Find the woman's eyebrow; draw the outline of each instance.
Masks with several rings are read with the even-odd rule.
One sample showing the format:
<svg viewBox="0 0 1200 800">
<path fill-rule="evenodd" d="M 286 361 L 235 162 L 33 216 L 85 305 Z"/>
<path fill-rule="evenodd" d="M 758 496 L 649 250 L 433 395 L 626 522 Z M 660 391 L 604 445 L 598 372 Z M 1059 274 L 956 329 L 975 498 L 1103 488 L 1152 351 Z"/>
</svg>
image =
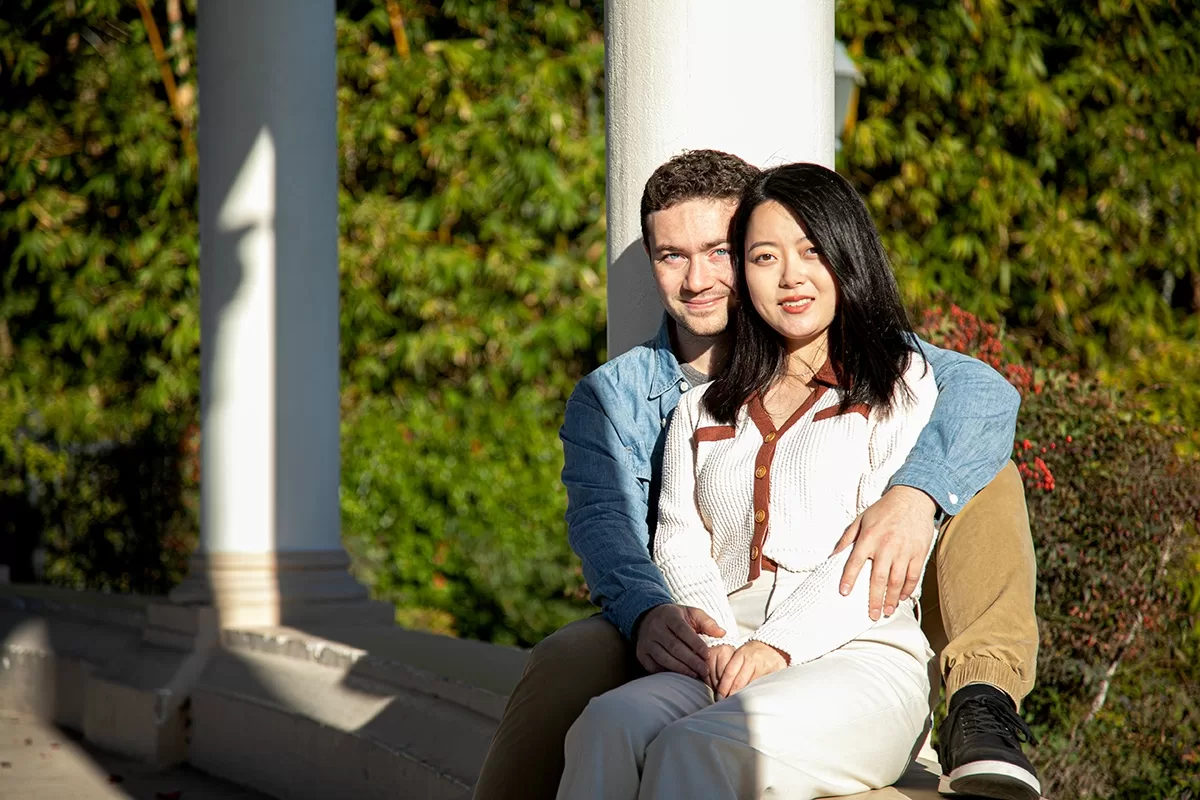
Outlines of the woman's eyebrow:
<svg viewBox="0 0 1200 800">
<path fill-rule="evenodd" d="M 778 247 L 773 241 L 758 241 L 750 245 L 747 249 L 750 250 L 762 246 L 771 246 Z"/>
</svg>

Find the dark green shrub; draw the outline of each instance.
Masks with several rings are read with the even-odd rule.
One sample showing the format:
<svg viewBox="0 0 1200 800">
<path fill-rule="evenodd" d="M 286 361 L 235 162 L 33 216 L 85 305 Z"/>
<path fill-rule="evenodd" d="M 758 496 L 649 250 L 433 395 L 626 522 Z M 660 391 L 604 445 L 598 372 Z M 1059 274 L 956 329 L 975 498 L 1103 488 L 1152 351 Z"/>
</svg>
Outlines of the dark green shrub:
<svg viewBox="0 0 1200 800">
<path fill-rule="evenodd" d="M 1144 398 L 1108 390 L 1072 374 L 1038 372 L 1004 362 L 997 328 L 953 307 L 947 315 L 935 310 L 924 317 L 925 333 L 933 340 L 982 357 L 1006 372 L 1024 396 L 1014 455 L 1024 478 L 1039 567 L 1037 607 L 1041 631 L 1037 684 L 1023 711 L 1042 740 L 1035 752 L 1047 797 L 1184 797 L 1200 790 L 1200 664 L 1198 650 L 1200 563 L 1200 460 L 1176 452 L 1184 430 L 1151 422 Z"/>
<path fill-rule="evenodd" d="M 568 547 L 563 519 L 565 496 L 559 477 L 563 460 L 557 442 L 557 403 L 548 407 L 524 391 L 507 404 L 447 393 L 428 398 L 363 403 L 343 424 L 343 541 L 354 558 L 356 573 L 377 597 L 397 604 L 401 621 L 450 633 L 510 644 L 530 645 L 567 622 L 590 613 L 578 562 Z"/>
</svg>

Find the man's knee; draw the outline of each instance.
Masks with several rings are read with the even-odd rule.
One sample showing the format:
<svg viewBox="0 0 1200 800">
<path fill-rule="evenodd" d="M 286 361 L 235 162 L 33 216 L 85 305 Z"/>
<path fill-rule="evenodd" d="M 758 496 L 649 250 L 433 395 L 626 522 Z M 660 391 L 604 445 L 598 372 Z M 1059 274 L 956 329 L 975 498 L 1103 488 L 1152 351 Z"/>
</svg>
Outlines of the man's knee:
<svg viewBox="0 0 1200 800">
<path fill-rule="evenodd" d="M 570 686 L 587 699 L 628 682 L 633 676 L 634 659 L 631 645 L 610 622 L 597 616 L 570 623 L 549 636 L 532 649 L 522 682 L 533 687 Z"/>
</svg>

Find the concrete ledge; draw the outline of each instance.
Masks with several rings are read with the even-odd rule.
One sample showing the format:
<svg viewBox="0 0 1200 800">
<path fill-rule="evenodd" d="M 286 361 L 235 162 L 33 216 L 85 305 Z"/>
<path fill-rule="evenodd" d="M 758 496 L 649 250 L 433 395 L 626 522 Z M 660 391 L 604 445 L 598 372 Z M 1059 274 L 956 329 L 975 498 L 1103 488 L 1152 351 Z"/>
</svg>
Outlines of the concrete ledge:
<svg viewBox="0 0 1200 800">
<path fill-rule="evenodd" d="M 478 715 L 423 694 L 403 692 L 357 676 L 353 672 L 302 659 L 223 650 L 216 653 L 191 695 L 191 739 L 189 761 L 200 769 L 284 798 L 373 797 L 461 798 L 468 796 L 495 725 Z"/>
<path fill-rule="evenodd" d="M 227 650 L 276 656 L 353 672 L 359 679 L 370 680 L 401 690 L 417 692 L 450 702 L 497 722 L 502 716 L 508 693 L 518 678 L 528 654 L 523 651 L 493 647 L 476 642 L 457 640 L 393 628 L 361 628 L 342 631 L 341 643 L 288 628 L 222 631 L 222 644 Z M 479 671 L 488 670 L 490 689 L 461 678 L 467 664 Z M 430 666 L 446 662 L 458 662 L 459 668 L 434 671 Z M 370 650 L 342 643 L 346 640 L 372 645 Z"/>
<path fill-rule="evenodd" d="M 510 688 L 520 676 L 527 655 L 521 651 L 381 626 L 323 617 L 319 633 L 282 628 L 217 631 L 203 607 L 169 605 L 160 599 L 113 596 L 43 587 L 0 586 L 0 707 L 20 711 L 82 732 L 88 742 L 160 767 L 186 760 L 209 772 L 282 797 L 379 796 L 468 797 Z M 466 679 L 481 678 L 485 688 Z"/>
<path fill-rule="evenodd" d="M 184 759 L 208 773 L 284 798 L 383 797 L 468 798 L 509 692 L 524 671 L 525 651 L 400 629 L 325 618 L 301 629 L 278 627 L 216 630 L 203 608 L 171 606 L 156 598 L 129 597 L 38 587 L 0 585 L 0 709 L 24 712 L 84 733 L 89 742 L 163 766 Z M 937 765 L 917 762 L 898 786 L 857 796 L 863 800 L 936 799 Z"/>
</svg>

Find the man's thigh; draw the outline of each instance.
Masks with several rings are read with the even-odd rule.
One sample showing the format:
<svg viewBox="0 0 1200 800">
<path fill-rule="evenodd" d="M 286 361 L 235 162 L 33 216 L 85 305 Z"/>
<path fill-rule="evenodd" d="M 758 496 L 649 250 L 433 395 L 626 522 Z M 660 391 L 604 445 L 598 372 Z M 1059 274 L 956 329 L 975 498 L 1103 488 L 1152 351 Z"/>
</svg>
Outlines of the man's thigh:
<svg viewBox="0 0 1200 800">
<path fill-rule="evenodd" d="M 1012 462 L 957 515 L 944 525 L 922 589 L 923 627 L 934 649 L 939 653 L 941 672 L 949 695 L 968 682 L 981 681 L 997 686 L 1011 695 L 1018 704 L 1032 687 L 1035 678 L 1038 636 L 1034 605 L 1036 567 L 1022 480 Z"/>
<path fill-rule="evenodd" d="M 567 732 L 590 700 L 643 674 L 638 667 L 632 646 L 611 623 L 598 615 L 566 625 L 533 648 L 523 676 L 511 694 L 502 720 L 494 737 L 475 789 L 474 797 L 480 800 L 503 800 L 509 798 L 554 798 L 562 773 L 564 760 L 563 747 Z"/>
</svg>

